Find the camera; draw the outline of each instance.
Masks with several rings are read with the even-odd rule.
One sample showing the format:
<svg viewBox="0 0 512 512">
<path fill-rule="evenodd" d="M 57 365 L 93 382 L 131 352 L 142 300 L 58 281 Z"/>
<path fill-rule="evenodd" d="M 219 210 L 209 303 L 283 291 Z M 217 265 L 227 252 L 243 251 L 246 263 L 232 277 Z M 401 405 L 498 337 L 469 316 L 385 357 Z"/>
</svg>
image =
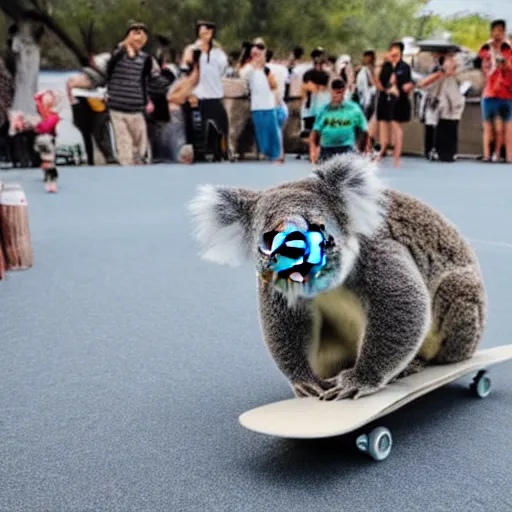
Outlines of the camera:
<svg viewBox="0 0 512 512">
<path fill-rule="evenodd" d="M 193 50 L 193 63 L 195 64 L 199 64 L 202 51 L 198 48 L 197 48 Z"/>
</svg>

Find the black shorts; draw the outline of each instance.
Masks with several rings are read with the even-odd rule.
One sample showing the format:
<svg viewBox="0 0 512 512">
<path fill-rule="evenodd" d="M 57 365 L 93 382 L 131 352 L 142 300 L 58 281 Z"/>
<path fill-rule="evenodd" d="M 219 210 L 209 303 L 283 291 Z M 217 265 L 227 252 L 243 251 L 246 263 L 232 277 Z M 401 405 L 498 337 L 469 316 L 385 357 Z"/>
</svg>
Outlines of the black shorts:
<svg viewBox="0 0 512 512">
<path fill-rule="evenodd" d="M 350 146 L 340 146 L 338 147 L 321 147 L 319 158 L 319 162 L 324 162 L 328 160 L 332 157 L 337 155 L 356 152 L 354 148 Z"/>
<path fill-rule="evenodd" d="M 405 123 L 411 121 L 411 104 L 408 97 L 405 95 L 397 97 L 383 92 L 379 93 L 377 105 L 377 120 L 385 122 L 393 122 Z"/>
</svg>

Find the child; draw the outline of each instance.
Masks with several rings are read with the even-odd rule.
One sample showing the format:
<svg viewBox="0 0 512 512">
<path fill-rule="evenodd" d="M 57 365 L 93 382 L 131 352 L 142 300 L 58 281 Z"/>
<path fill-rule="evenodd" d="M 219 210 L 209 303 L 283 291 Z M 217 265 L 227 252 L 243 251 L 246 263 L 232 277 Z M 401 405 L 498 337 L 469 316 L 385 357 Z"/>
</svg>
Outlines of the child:
<svg viewBox="0 0 512 512">
<path fill-rule="evenodd" d="M 60 120 L 59 116 L 55 111 L 56 99 L 52 91 L 46 90 L 36 94 L 34 98 L 36 102 L 37 109 L 42 119 L 38 123 L 35 128 L 36 134 L 35 148 L 41 156 L 41 167 L 44 173 L 45 190 L 51 194 L 57 192 L 57 182 L 58 174 L 55 163 L 56 155 L 56 147 L 55 143 L 56 133 L 56 127 Z"/>
</svg>

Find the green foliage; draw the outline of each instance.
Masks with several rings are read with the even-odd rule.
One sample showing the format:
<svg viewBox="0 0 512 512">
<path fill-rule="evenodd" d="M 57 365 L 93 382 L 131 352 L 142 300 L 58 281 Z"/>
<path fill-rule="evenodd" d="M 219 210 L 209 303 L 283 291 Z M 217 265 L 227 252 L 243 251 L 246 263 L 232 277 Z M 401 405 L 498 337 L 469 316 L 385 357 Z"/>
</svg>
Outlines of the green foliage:
<svg viewBox="0 0 512 512">
<path fill-rule="evenodd" d="M 444 30 L 451 32 L 454 41 L 475 50 L 489 36 L 489 22 L 487 18 L 476 15 L 443 19 L 438 16 L 421 15 L 426 0 L 161 0 L 39 0 L 67 33 L 85 49 L 81 31 L 94 23 L 93 52 L 109 51 L 124 37 L 127 24 L 132 19 L 144 21 L 152 33 L 170 36 L 177 51 L 193 40 L 195 20 L 199 18 L 214 20 L 218 26 L 217 38 L 226 50 L 238 49 L 242 41 L 262 36 L 278 56 L 286 57 L 294 46 L 301 45 L 308 52 L 316 46 L 321 46 L 334 55 L 349 53 L 358 61 L 364 49 L 384 50 L 391 41 L 406 36 L 425 37 Z M 56 66 L 76 67 L 77 63 L 67 52 L 60 53 L 53 37 L 45 37 L 43 44 L 43 55 Z M 0 34 L 6 30 L 0 25 Z"/>
<path fill-rule="evenodd" d="M 383 48 L 393 39 L 408 35 L 409 27 L 413 26 L 424 0 L 190 0 L 45 0 L 47 7 L 55 19 L 69 34 L 73 39 L 83 44 L 80 27 L 85 30 L 90 23 L 94 24 L 93 50 L 97 52 L 110 50 L 123 37 L 129 20 L 136 19 L 146 22 L 151 32 L 171 36 L 174 46 L 179 50 L 195 38 L 194 25 L 197 18 L 213 19 L 218 25 L 217 38 L 227 50 L 239 48 L 241 42 L 262 35 L 276 54 L 286 57 L 294 46 L 301 45 L 309 52 L 314 46 L 322 46 L 332 54 L 347 53 L 359 56 L 366 47 Z M 52 49 L 43 47 L 43 53 Z"/>
<path fill-rule="evenodd" d="M 437 33 L 445 31 L 451 33 L 452 41 L 458 44 L 475 51 L 490 37 L 490 18 L 476 14 L 471 15 L 455 16 L 442 19 L 440 16 L 426 16 L 423 22 L 422 33 L 418 37 L 427 37 Z"/>
</svg>

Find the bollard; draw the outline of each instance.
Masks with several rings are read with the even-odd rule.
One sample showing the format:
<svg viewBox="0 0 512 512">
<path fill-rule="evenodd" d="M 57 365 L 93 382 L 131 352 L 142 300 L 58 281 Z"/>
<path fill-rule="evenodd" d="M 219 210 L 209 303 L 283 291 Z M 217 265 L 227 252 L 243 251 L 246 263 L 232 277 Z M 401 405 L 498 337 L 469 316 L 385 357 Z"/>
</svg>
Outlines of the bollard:
<svg viewBox="0 0 512 512">
<path fill-rule="evenodd" d="M 5 260 L 5 266 L 6 270 L 19 270 L 31 268 L 33 264 L 33 252 L 29 224 L 27 199 L 21 186 L 13 183 L 3 183 L 0 192 L 0 233 Z"/>
</svg>

